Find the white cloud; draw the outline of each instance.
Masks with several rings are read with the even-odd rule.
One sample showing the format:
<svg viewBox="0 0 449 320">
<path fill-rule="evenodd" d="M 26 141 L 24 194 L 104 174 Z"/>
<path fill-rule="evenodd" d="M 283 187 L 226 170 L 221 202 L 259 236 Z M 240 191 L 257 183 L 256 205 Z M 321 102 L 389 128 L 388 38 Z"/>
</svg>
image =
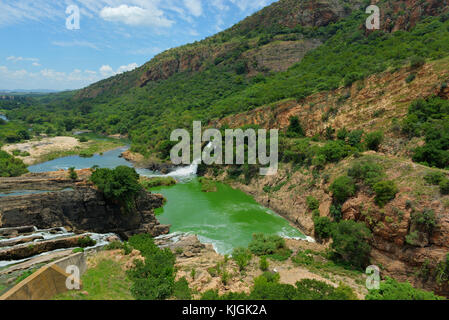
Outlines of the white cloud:
<svg viewBox="0 0 449 320">
<path fill-rule="evenodd" d="M 97 50 L 99 50 L 99 48 L 93 43 L 87 41 L 83 41 L 76 40 L 72 41 L 53 41 L 52 44 L 56 46 L 63 47 L 88 47 Z"/>
<path fill-rule="evenodd" d="M 24 61 L 29 61 L 36 62 L 40 60 L 36 58 L 25 58 L 20 56 L 18 57 L 14 56 L 10 56 L 6 58 L 7 61 L 11 61 L 15 63 L 17 62 Z"/>
<path fill-rule="evenodd" d="M 37 62 L 33 62 L 32 65 L 36 67 L 38 67 L 42 65 Z"/>
<path fill-rule="evenodd" d="M 104 65 L 100 67 L 100 74 L 104 77 L 109 77 L 118 74 L 133 70 L 138 67 L 138 64 L 136 63 L 130 63 L 132 64 L 120 66 L 115 72 L 113 69 L 110 65 Z"/>
<path fill-rule="evenodd" d="M 100 69 L 100 71 L 101 75 L 105 77 L 111 76 L 115 73 L 114 72 L 111 66 L 107 65 L 103 65 Z"/>
<path fill-rule="evenodd" d="M 142 26 L 165 27 L 171 27 L 174 22 L 164 17 L 164 12 L 153 5 L 149 2 L 149 6 L 145 8 L 135 6 L 121 5 L 117 7 L 104 7 L 100 13 L 100 17 L 107 21 L 117 22 L 121 22 L 133 26 Z"/>
<path fill-rule="evenodd" d="M 269 0 L 229 0 L 235 5 L 242 11 L 250 10 L 259 9 L 268 5 L 271 1 Z"/>
<path fill-rule="evenodd" d="M 202 15 L 203 13 L 202 3 L 201 0 L 184 0 L 184 4 L 185 6 L 190 12 L 193 16 L 198 17 Z"/>
</svg>

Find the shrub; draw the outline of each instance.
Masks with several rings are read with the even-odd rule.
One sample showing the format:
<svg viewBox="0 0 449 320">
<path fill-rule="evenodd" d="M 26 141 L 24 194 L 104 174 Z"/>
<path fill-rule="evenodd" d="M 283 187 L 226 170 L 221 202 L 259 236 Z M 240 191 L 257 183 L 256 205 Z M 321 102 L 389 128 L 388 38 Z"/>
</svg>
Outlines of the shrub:
<svg viewBox="0 0 449 320">
<path fill-rule="evenodd" d="M 355 195 L 356 191 L 356 187 L 354 181 L 351 177 L 347 176 L 342 176 L 338 178 L 331 184 L 330 189 L 330 190 L 333 194 L 333 197 L 336 202 L 340 204 L 344 203 L 346 200 Z"/>
<path fill-rule="evenodd" d="M 308 196 L 306 199 L 307 204 L 308 208 L 311 211 L 315 211 L 313 210 L 319 209 L 320 204 L 318 200 L 314 197 L 312 196 Z"/>
<path fill-rule="evenodd" d="M 273 235 L 267 236 L 263 234 L 254 234 L 253 238 L 248 247 L 250 251 L 254 254 L 258 256 L 266 256 L 272 259 L 281 261 L 285 260 L 289 258 L 291 254 L 291 250 L 287 248 L 285 241 L 281 236 Z"/>
<path fill-rule="evenodd" d="M 348 144 L 354 147 L 358 146 L 361 143 L 364 132 L 363 130 L 353 130 L 355 131 L 351 131 L 348 135 L 348 139 L 347 140 Z"/>
<path fill-rule="evenodd" d="M 69 167 L 69 178 L 73 180 L 77 180 L 78 178 L 78 176 L 75 170 L 75 167 L 71 167 L 70 169 Z"/>
<path fill-rule="evenodd" d="M 190 290 L 188 282 L 185 277 L 183 277 L 174 283 L 173 290 L 173 295 L 176 299 L 181 300 L 191 300 L 192 298 L 191 290 Z"/>
<path fill-rule="evenodd" d="M 129 239 L 129 244 L 136 249 L 140 251 L 146 261 L 135 260 L 135 267 L 127 272 L 132 283 L 131 292 L 137 300 L 161 300 L 169 298 L 173 295 L 175 284 L 175 269 L 174 271 L 175 258 L 174 254 L 168 249 L 161 249 L 156 246 L 150 235 L 146 234 L 143 234 L 134 236 Z M 183 286 L 181 282 L 180 286 Z"/>
<path fill-rule="evenodd" d="M 348 221 L 343 221 L 333 224 L 332 233 L 332 237 L 333 241 L 331 246 L 332 252 L 331 254 L 333 259 L 347 263 L 352 266 L 361 269 L 367 266 L 369 262 L 369 256 L 371 249 L 368 241 L 371 237 L 371 231 L 362 223 L 350 220 Z"/>
<path fill-rule="evenodd" d="M 446 195 L 448 195 L 449 193 L 449 179 L 445 178 L 447 179 L 444 179 L 440 182 L 439 187 L 440 185 L 440 190 L 441 194 Z"/>
<path fill-rule="evenodd" d="M 137 196 L 142 189 L 142 188 L 139 182 L 139 176 L 134 169 L 126 166 L 120 166 L 112 170 L 110 169 L 97 169 L 92 173 L 91 180 L 105 196 L 108 199 L 119 201 L 126 210 L 131 211 L 135 206 L 134 202 Z"/>
<path fill-rule="evenodd" d="M 248 249 L 240 248 L 235 248 L 233 251 L 232 255 L 232 259 L 236 262 L 238 266 L 240 271 L 244 271 L 247 265 L 248 265 L 252 258 L 252 254 L 251 253 Z"/>
<path fill-rule="evenodd" d="M 419 230 L 431 234 L 436 226 L 437 226 L 436 216 L 434 211 L 430 209 L 427 209 L 421 212 L 413 212 L 411 216 L 411 222 L 417 225 Z"/>
<path fill-rule="evenodd" d="M 332 221 L 327 217 L 316 217 L 315 219 L 314 217 L 315 235 L 320 239 L 327 239 L 331 236 L 332 228 Z"/>
<path fill-rule="evenodd" d="M 379 131 L 375 131 L 375 132 L 368 133 L 365 137 L 365 144 L 368 150 L 378 151 L 379 147 L 383 141 L 384 137 L 384 136 L 383 132 Z"/>
<path fill-rule="evenodd" d="M 435 278 L 437 283 L 440 284 L 445 283 L 449 283 L 449 254 L 447 254 L 445 258 L 441 261 L 438 264 L 435 273 Z"/>
<path fill-rule="evenodd" d="M 370 290 L 364 299 L 369 300 L 431 300 L 442 300 L 443 298 L 435 295 L 434 293 L 425 291 L 420 289 L 413 288 L 411 284 L 407 282 L 401 283 L 391 278 L 387 277 L 386 280 L 381 282 L 379 290 Z"/>
<path fill-rule="evenodd" d="M 381 179 L 384 175 L 383 168 L 379 165 L 372 161 L 359 161 L 354 164 L 348 171 L 348 175 L 358 181 L 365 183 L 371 187 Z"/>
<path fill-rule="evenodd" d="M 286 136 L 292 138 L 300 137 L 304 137 L 305 135 L 304 129 L 303 129 L 297 116 L 294 116 L 290 118 L 290 123 L 288 128 L 287 129 Z"/>
<path fill-rule="evenodd" d="M 416 79 L 416 73 L 413 73 L 409 74 L 405 80 L 406 83 L 408 84 L 412 82 Z"/>
<path fill-rule="evenodd" d="M 439 185 L 444 178 L 445 180 L 445 175 L 441 172 L 437 171 L 433 171 L 428 173 L 424 176 L 424 179 L 428 184 L 433 185 Z"/>
<path fill-rule="evenodd" d="M 264 256 L 263 255 L 260 259 L 259 263 L 259 267 L 261 271 L 267 271 L 269 267 L 269 263 L 266 257 Z"/>
<path fill-rule="evenodd" d="M 82 248 L 91 247 L 96 245 L 96 241 L 94 240 L 89 236 L 85 236 L 83 237 L 78 239 L 78 245 Z"/>
<path fill-rule="evenodd" d="M 422 67 L 425 63 L 425 58 L 418 56 L 413 56 L 410 61 L 410 66 L 412 69 L 416 69 Z"/>
<path fill-rule="evenodd" d="M 170 177 L 157 177 L 151 178 L 141 177 L 140 179 L 140 183 L 145 189 L 149 190 L 152 188 L 163 186 L 172 186 L 177 184 L 177 182 L 174 178 Z"/>
<path fill-rule="evenodd" d="M 399 190 L 394 181 L 388 181 L 390 180 L 386 181 L 381 181 L 376 183 L 373 187 L 373 189 L 376 193 L 375 202 L 381 207 L 385 206 L 385 204 L 394 199 L 399 191 Z"/>
<path fill-rule="evenodd" d="M 320 149 L 320 153 L 323 154 L 328 162 L 337 162 L 349 155 L 348 149 L 345 146 L 344 142 L 340 141 L 331 141 L 327 143 Z"/>
<path fill-rule="evenodd" d="M 23 161 L 10 155 L 7 152 L 0 150 L 0 177 L 14 177 L 19 176 L 28 172 L 27 166 L 23 163 Z"/>
</svg>

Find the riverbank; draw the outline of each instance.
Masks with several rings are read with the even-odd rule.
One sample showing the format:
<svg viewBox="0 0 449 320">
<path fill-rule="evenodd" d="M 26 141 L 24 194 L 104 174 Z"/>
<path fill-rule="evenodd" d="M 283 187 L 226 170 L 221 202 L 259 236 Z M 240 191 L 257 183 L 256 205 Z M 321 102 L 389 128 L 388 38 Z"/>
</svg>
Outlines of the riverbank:
<svg viewBox="0 0 449 320">
<path fill-rule="evenodd" d="M 80 142 L 80 140 L 74 137 L 64 136 L 60 136 L 56 137 L 51 137 L 35 139 L 20 143 L 6 145 L 2 147 L 2 150 L 14 155 L 23 161 L 27 165 L 33 165 L 49 161 L 66 156 L 80 155 L 88 157 L 124 146 L 125 145 L 122 141 L 113 139 L 97 140 L 95 139 L 84 142 Z"/>
<path fill-rule="evenodd" d="M 221 295 L 231 293 L 249 293 L 255 279 L 265 273 L 260 268 L 260 257 L 253 255 L 244 270 L 241 270 L 235 260 L 229 257 L 216 253 L 212 245 L 201 243 L 196 236 L 185 234 L 177 234 L 158 237 L 155 242 L 159 247 L 171 249 L 176 258 L 175 265 L 177 281 L 185 277 L 193 299 L 200 299 L 203 293 L 211 290 L 216 291 Z M 324 258 L 324 249 L 316 244 L 294 239 L 285 241 L 292 253 L 291 257 L 284 261 L 268 259 L 267 271 L 278 274 L 280 278 L 280 283 L 294 285 L 299 281 L 306 279 L 319 281 L 336 288 L 343 283 L 352 290 L 357 298 L 363 300 L 367 292 L 365 285 L 366 277 L 363 273 L 348 270 L 336 265 Z M 56 300 L 78 300 L 133 299 L 130 289 L 132 284 L 127 275 L 127 271 L 133 268 L 135 259 L 144 260 L 135 249 L 127 255 L 123 250 L 112 249 L 96 252 L 89 255 L 88 260 L 88 270 L 82 281 L 84 286 L 82 291 L 72 292 L 56 297 Z M 305 251 L 310 258 L 306 266 L 300 258 Z M 97 283 L 103 283 L 100 289 Z M 104 290 L 104 288 L 112 288 L 112 290 Z"/>
</svg>

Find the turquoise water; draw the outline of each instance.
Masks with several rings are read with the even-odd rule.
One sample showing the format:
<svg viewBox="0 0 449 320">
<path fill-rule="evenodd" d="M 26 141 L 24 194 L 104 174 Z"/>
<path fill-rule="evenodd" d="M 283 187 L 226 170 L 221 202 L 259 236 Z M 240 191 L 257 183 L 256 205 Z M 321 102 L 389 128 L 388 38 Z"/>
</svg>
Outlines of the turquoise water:
<svg viewBox="0 0 449 320">
<path fill-rule="evenodd" d="M 207 193 L 201 192 L 201 185 L 195 175 L 197 167 L 193 166 L 181 168 L 170 174 L 181 182 L 174 186 L 154 189 L 153 192 L 164 194 L 167 202 L 158 218 L 161 223 L 172 225 L 171 232 L 181 232 L 197 234 L 203 243 L 212 243 L 219 253 L 230 253 L 233 248 L 248 245 L 254 233 L 277 234 L 285 237 L 300 238 L 306 238 L 302 233 L 290 225 L 287 221 L 268 209 L 260 205 L 252 198 L 239 190 L 235 190 L 224 184 L 219 183 L 217 192 Z M 88 159 L 77 156 L 69 156 L 28 167 L 31 172 L 41 172 L 52 171 L 74 167 L 78 169 L 90 168 L 96 165 L 103 168 L 114 168 L 120 165 L 132 166 L 132 164 L 119 156 L 128 147 L 122 147 Z M 156 176 L 156 173 L 145 169 L 137 169 L 138 173 L 145 176 Z"/>
</svg>

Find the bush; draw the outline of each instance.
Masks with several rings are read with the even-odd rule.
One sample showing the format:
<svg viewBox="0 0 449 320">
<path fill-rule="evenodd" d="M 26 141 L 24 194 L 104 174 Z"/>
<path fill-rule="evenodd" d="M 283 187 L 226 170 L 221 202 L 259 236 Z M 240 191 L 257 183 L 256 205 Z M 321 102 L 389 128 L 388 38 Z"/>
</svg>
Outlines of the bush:
<svg viewBox="0 0 449 320">
<path fill-rule="evenodd" d="M 262 258 L 261 256 L 259 263 L 259 267 L 261 271 L 267 271 L 269 267 L 269 263 L 266 257 L 264 255 Z"/>
<path fill-rule="evenodd" d="M 413 288 L 411 284 L 407 282 L 401 283 L 391 278 L 387 277 L 386 280 L 381 282 L 379 290 L 370 290 L 364 299 L 369 300 L 431 300 L 443 300 L 444 298 L 434 295 L 434 293 L 425 291 L 420 289 Z"/>
<path fill-rule="evenodd" d="M 328 162 L 337 162 L 349 155 L 349 150 L 342 141 L 331 141 L 327 143 L 320 149 L 320 153 L 323 154 Z"/>
<path fill-rule="evenodd" d="M 375 200 L 376 204 L 382 207 L 390 201 L 394 199 L 399 191 L 399 190 L 394 181 L 388 181 L 390 180 L 386 181 L 381 181 L 376 183 L 373 187 L 373 189 L 376 194 Z"/>
<path fill-rule="evenodd" d="M 347 139 L 348 144 L 354 147 L 358 146 L 361 143 L 364 132 L 363 130 L 353 130 L 355 131 L 351 131 L 348 135 L 348 141 Z"/>
<path fill-rule="evenodd" d="M 129 239 L 129 244 L 136 249 L 140 251 L 146 261 L 135 260 L 136 266 L 127 272 L 130 279 L 132 281 L 131 292 L 137 300 L 161 300 L 169 298 L 173 295 L 175 287 L 175 271 L 174 267 L 175 261 L 175 255 L 168 249 L 161 249 L 156 246 L 150 235 L 146 234 L 143 234 L 134 236 Z M 185 287 L 185 284 L 179 283 L 179 287 Z"/>
<path fill-rule="evenodd" d="M 71 167 L 70 169 L 69 167 L 69 178 L 73 180 L 77 180 L 78 178 L 78 176 L 75 170 L 75 167 Z"/>
<path fill-rule="evenodd" d="M 290 122 L 289 127 L 288 127 L 286 132 L 286 136 L 291 138 L 304 137 L 305 135 L 304 129 L 303 129 L 297 116 L 294 116 L 290 118 Z"/>
<path fill-rule="evenodd" d="M 327 239 L 331 236 L 332 228 L 332 221 L 327 217 L 317 217 L 313 219 L 315 228 L 315 236 L 320 239 Z"/>
<path fill-rule="evenodd" d="M 232 259 L 236 262 L 238 266 L 240 271 L 244 271 L 246 267 L 250 262 L 252 258 L 252 254 L 251 253 L 248 249 L 240 248 L 235 248 L 233 251 L 232 255 Z"/>
<path fill-rule="evenodd" d="M 275 235 L 267 236 L 263 234 L 254 234 L 251 242 L 248 247 L 250 251 L 254 254 L 258 256 L 266 256 L 272 259 L 281 261 L 285 260 L 289 258 L 291 254 L 291 250 L 287 248 L 285 241 L 282 237 Z"/>
<path fill-rule="evenodd" d="M 424 176 L 424 179 L 428 184 L 433 185 L 439 185 L 446 176 L 441 172 L 437 171 L 433 171 L 428 173 Z"/>
<path fill-rule="evenodd" d="M 442 195 L 448 195 L 449 193 L 449 179 L 445 178 L 447 179 L 443 179 L 440 183 L 439 185 L 440 187 L 440 191 Z"/>
<path fill-rule="evenodd" d="M 312 196 L 308 196 L 306 199 L 307 205 L 309 210 L 312 211 L 319 209 L 320 204 L 318 200 L 314 197 Z"/>
<path fill-rule="evenodd" d="M 368 133 L 365 137 L 365 144 L 368 150 L 378 151 L 379 147 L 383 141 L 384 137 L 384 136 L 383 132 L 379 131 L 375 131 L 375 132 Z"/>
<path fill-rule="evenodd" d="M 183 277 L 174 283 L 173 292 L 173 296 L 178 300 L 191 300 L 192 298 L 191 290 L 190 290 L 188 282 L 185 277 Z"/>
<path fill-rule="evenodd" d="M 410 73 L 412 74 L 409 74 L 405 80 L 406 83 L 408 84 L 412 82 L 416 79 L 416 74 L 414 73 Z"/>
<path fill-rule="evenodd" d="M 348 175 L 358 181 L 365 183 L 371 187 L 376 183 L 384 176 L 384 172 L 383 168 L 379 165 L 372 161 L 359 161 L 354 164 L 348 171 Z"/>
<path fill-rule="evenodd" d="M 156 187 L 165 186 L 172 186 L 177 184 L 177 182 L 174 178 L 170 177 L 157 177 L 151 178 L 141 177 L 140 182 L 140 183 L 145 189 L 149 190 Z"/>
<path fill-rule="evenodd" d="M 86 236 L 79 239 L 78 240 L 78 245 L 82 248 L 91 247 L 96 245 L 96 241 L 94 240 L 89 236 Z"/>
<path fill-rule="evenodd" d="M 343 221 L 333 224 L 332 233 L 332 237 L 333 241 L 331 245 L 332 252 L 331 254 L 333 259 L 346 263 L 361 270 L 369 264 L 369 256 L 371 249 L 368 241 L 371 237 L 371 231 L 362 223 L 350 220 L 348 221 Z"/>
<path fill-rule="evenodd" d="M 6 152 L 1 150 L 0 151 L 0 177 L 16 177 L 24 174 L 28 172 L 27 166 L 23 163 L 23 161 L 17 158 L 15 158 Z"/>
<path fill-rule="evenodd" d="M 422 67 L 425 63 L 426 62 L 425 58 L 418 56 L 413 56 L 411 59 L 410 64 L 410 66 L 412 69 L 416 69 Z"/>
<path fill-rule="evenodd" d="M 333 197 L 336 202 L 340 204 L 343 204 L 346 200 L 355 195 L 356 191 L 356 186 L 353 179 L 351 177 L 347 176 L 342 176 L 338 178 L 331 184 L 330 189 L 330 190 L 333 194 Z"/>
<path fill-rule="evenodd" d="M 92 173 L 91 180 L 98 188 L 99 190 L 103 192 L 106 198 L 111 200 L 115 200 L 121 203 L 124 208 L 128 211 L 134 210 L 135 204 L 135 200 L 142 188 L 139 182 L 139 176 L 134 169 L 126 166 L 119 166 L 113 170 L 109 169 L 97 169 Z"/>
<path fill-rule="evenodd" d="M 417 228 L 421 231 L 426 232 L 430 235 L 433 231 L 437 224 L 435 212 L 432 210 L 428 209 L 421 212 L 413 212 L 411 216 L 411 221 L 419 227 Z"/>
</svg>

